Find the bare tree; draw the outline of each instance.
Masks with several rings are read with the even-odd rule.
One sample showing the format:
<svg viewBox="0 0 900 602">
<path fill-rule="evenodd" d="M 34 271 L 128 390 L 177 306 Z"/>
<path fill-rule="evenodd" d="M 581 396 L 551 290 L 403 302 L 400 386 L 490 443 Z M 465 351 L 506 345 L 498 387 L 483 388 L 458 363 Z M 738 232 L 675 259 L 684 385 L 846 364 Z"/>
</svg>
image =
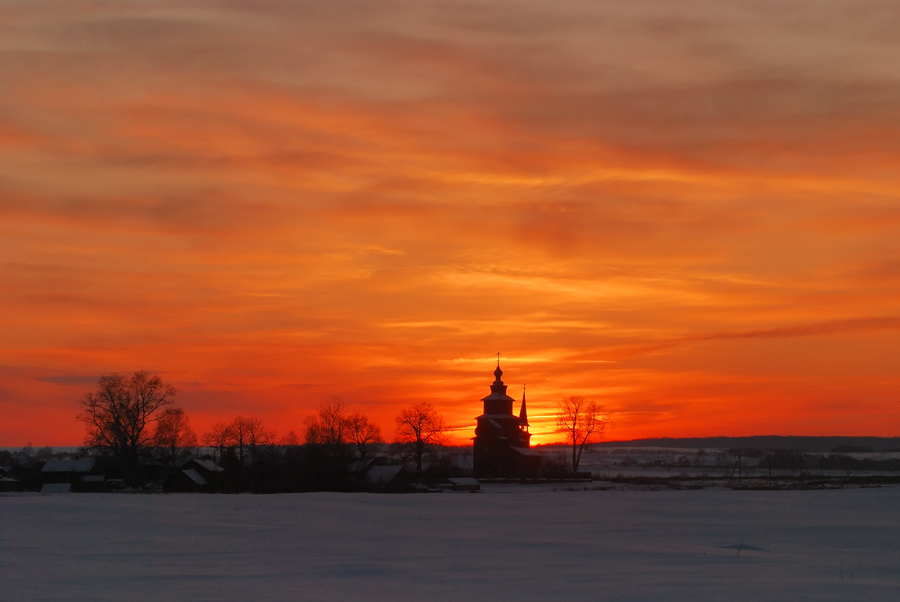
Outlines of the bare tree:
<svg viewBox="0 0 900 602">
<path fill-rule="evenodd" d="M 255 451 L 258 446 L 273 444 L 275 439 L 274 433 L 266 429 L 258 418 L 247 418 L 239 416 L 226 427 L 226 440 L 228 447 L 233 448 L 237 451 L 239 463 L 243 467 L 245 457 L 248 450 Z"/>
<path fill-rule="evenodd" d="M 281 446 L 288 446 L 292 447 L 300 445 L 299 439 L 294 431 L 290 430 L 286 435 L 279 440 L 278 444 Z"/>
<path fill-rule="evenodd" d="M 153 441 L 164 462 L 170 466 L 176 466 L 197 446 L 198 442 L 196 435 L 190 426 L 188 418 L 183 409 L 170 407 L 165 410 L 157 422 Z"/>
<path fill-rule="evenodd" d="M 230 447 L 230 438 L 229 425 L 225 423 L 220 422 L 214 424 L 211 430 L 203 435 L 202 442 L 205 446 L 214 448 L 216 450 L 215 454 L 218 461 L 222 461 L 226 452 Z"/>
<path fill-rule="evenodd" d="M 305 419 L 306 430 L 305 439 L 307 443 L 315 445 L 323 445 L 338 449 L 348 442 L 348 437 L 350 428 L 349 421 L 346 411 L 346 404 L 338 397 L 333 397 L 332 399 L 319 405 L 316 414 Z"/>
<path fill-rule="evenodd" d="M 600 439 L 608 421 L 602 417 L 603 406 L 592 400 L 588 400 L 580 396 L 569 396 L 562 399 L 557 407 L 556 420 L 558 431 L 566 433 L 568 441 L 572 446 L 572 472 L 577 472 L 583 450 L 587 444 Z"/>
<path fill-rule="evenodd" d="M 173 404 L 175 389 L 161 380 L 159 376 L 152 376 L 144 371 L 140 371 L 127 378 L 116 374 L 101 377 L 98 382 L 97 390 L 89 393 L 80 402 L 84 410 L 76 417 L 88 427 L 84 446 L 112 455 L 120 461 L 124 471 L 133 482 L 136 478 L 142 450 L 152 444 L 152 433 L 148 426 L 161 418 L 163 407 Z"/>
<path fill-rule="evenodd" d="M 443 445 L 447 440 L 446 432 L 448 429 L 442 415 L 437 412 L 432 405 L 426 402 L 422 402 L 408 408 L 403 409 L 395 419 L 397 428 L 397 440 L 412 445 L 418 473 L 422 471 L 422 458 L 427 448 L 432 445 Z"/>
<path fill-rule="evenodd" d="M 216 449 L 218 458 L 221 462 L 227 450 L 236 452 L 239 465 L 243 466 L 248 453 L 255 451 L 258 446 L 275 444 L 275 433 L 265 428 L 258 418 L 237 416 L 231 423 L 216 423 L 202 438 L 203 444 Z"/>
<path fill-rule="evenodd" d="M 365 460 L 367 456 L 367 445 L 378 442 L 382 439 L 380 429 L 375 423 L 370 423 L 367 417 L 361 414 L 357 413 L 352 415 L 348 419 L 348 432 L 350 440 L 356 445 L 361 460 Z"/>
</svg>

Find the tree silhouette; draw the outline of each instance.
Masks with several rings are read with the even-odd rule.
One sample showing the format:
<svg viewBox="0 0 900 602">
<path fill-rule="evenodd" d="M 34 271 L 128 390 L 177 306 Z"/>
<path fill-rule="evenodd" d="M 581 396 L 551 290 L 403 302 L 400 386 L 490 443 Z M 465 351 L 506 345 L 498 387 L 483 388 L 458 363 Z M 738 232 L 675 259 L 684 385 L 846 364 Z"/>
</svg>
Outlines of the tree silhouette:
<svg viewBox="0 0 900 602">
<path fill-rule="evenodd" d="M 422 472 L 422 458 L 427 448 L 432 445 L 443 445 L 447 439 L 446 431 L 448 430 L 442 415 L 437 412 L 432 405 L 426 402 L 422 402 L 408 408 L 403 409 L 395 419 L 397 427 L 397 441 L 411 445 L 416 462 L 417 472 Z"/>
<path fill-rule="evenodd" d="M 152 444 L 152 433 L 148 426 L 161 418 L 163 408 L 173 403 L 174 387 L 163 382 L 159 376 L 152 376 L 145 371 L 140 371 L 127 378 L 117 374 L 100 377 L 96 390 L 89 393 L 80 402 L 84 410 L 76 417 L 88 427 L 84 446 L 110 455 L 120 462 L 123 470 L 131 482 L 136 481 L 142 451 Z"/>
<path fill-rule="evenodd" d="M 346 413 L 346 404 L 338 397 L 333 397 L 332 399 L 319 405 L 315 415 L 307 416 L 305 420 L 306 430 L 305 439 L 308 444 L 321 445 L 337 450 L 347 443 L 350 430 L 349 418 Z"/>
<path fill-rule="evenodd" d="M 348 419 L 348 426 L 349 438 L 356 445 L 361 461 L 366 459 L 368 450 L 367 445 L 378 442 L 382 439 L 380 429 L 375 423 L 370 423 L 367 417 L 361 414 L 357 413 L 352 415 Z"/>
<path fill-rule="evenodd" d="M 294 431 L 290 430 L 288 433 L 279 440 L 278 445 L 286 447 L 295 447 L 300 445 L 299 439 Z"/>
<path fill-rule="evenodd" d="M 569 396 L 562 399 L 558 405 L 556 415 L 556 422 L 559 432 L 565 432 L 568 440 L 572 447 L 572 472 L 577 472 L 583 450 L 586 445 L 600 438 L 608 421 L 602 418 L 603 407 L 595 402 L 580 396 Z"/>
<path fill-rule="evenodd" d="M 202 438 L 202 443 L 206 446 L 214 449 L 216 459 L 220 462 L 224 459 L 225 453 L 230 447 L 230 438 L 229 425 L 223 422 L 219 422 L 214 424 L 210 431 L 204 434 Z"/>
<path fill-rule="evenodd" d="M 262 422 L 258 418 L 238 416 L 230 423 L 216 423 L 209 432 L 202 437 L 204 445 L 215 448 L 220 462 L 224 457 L 226 451 L 233 451 L 237 454 L 238 466 L 244 466 L 248 453 L 255 452 L 258 446 L 275 444 L 275 434 L 264 427 Z"/>
<path fill-rule="evenodd" d="M 182 409 L 169 407 L 163 412 L 156 424 L 153 442 L 164 462 L 171 467 L 177 466 L 198 444 L 196 435 L 189 425 L 188 417 Z"/>
<path fill-rule="evenodd" d="M 237 451 L 239 464 L 243 466 L 248 450 L 255 453 L 257 446 L 274 444 L 274 433 L 266 429 L 260 420 L 252 417 L 248 418 L 239 415 L 226 429 L 227 439 L 229 446 Z"/>
<path fill-rule="evenodd" d="M 316 414 L 306 417 L 305 422 L 306 427 L 305 436 L 306 443 L 322 447 L 334 457 L 345 456 L 349 445 L 355 445 L 362 460 L 367 456 L 369 444 L 380 441 L 380 428 L 374 424 L 364 415 L 357 413 L 351 415 L 347 414 L 347 406 L 339 396 L 319 405 Z"/>
</svg>

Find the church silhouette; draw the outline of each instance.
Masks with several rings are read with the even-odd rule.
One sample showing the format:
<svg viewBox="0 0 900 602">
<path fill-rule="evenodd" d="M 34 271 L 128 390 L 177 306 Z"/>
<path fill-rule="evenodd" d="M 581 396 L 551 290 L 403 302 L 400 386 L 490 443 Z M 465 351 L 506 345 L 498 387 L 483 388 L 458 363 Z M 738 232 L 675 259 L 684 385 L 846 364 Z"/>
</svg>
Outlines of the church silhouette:
<svg viewBox="0 0 900 602">
<path fill-rule="evenodd" d="M 530 448 L 530 435 L 524 390 L 519 415 L 513 415 L 513 405 L 515 399 L 506 394 L 507 387 L 501 379 L 503 374 L 498 358 L 497 366 L 494 372 L 495 380 L 491 385 L 491 393 L 482 399 L 484 406 L 482 415 L 476 417 L 477 425 L 475 431 L 473 455 L 473 469 L 476 477 L 521 477 L 536 476 L 540 466 L 541 456 Z"/>
</svg>

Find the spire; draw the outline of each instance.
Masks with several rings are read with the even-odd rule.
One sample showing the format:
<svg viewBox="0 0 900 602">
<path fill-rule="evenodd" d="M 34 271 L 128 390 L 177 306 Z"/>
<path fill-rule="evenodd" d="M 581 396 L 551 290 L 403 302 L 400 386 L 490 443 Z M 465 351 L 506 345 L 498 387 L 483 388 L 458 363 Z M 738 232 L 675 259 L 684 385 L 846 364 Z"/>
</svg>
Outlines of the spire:
<svg viewBox="0 0 900 602">
<path fill-rule="evenodd" d="M 525 385 L 523 385 L 523 395 L 521 407 L 519 417 L 520 421 L 526 426 L 529 426 L 527 415 L 526 404 L 525 389 Z"/>
</svg>

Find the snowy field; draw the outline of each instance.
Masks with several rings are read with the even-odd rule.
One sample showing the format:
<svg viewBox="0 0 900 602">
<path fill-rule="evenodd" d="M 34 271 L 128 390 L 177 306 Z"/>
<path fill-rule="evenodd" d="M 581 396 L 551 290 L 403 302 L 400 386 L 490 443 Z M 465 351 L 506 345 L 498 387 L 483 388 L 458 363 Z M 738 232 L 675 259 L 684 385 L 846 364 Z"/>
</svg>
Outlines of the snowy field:
<svg viewBox="0 0 900 602">
<path fill-rule="evenodd" d="M 4 601 L 59 600 L 233 600 L 237 601 L 320 600 L 641 600 L 653 601 L 740 600 L 900 600 L 900 488 L 817 491 L 569 491 L 498 484 L 479 494 L 458 493 L 397 495 L 319 493 L 263 496 L 240 495 L 11 495 L 0 497 L 0 598 Z"/>
</svg>

